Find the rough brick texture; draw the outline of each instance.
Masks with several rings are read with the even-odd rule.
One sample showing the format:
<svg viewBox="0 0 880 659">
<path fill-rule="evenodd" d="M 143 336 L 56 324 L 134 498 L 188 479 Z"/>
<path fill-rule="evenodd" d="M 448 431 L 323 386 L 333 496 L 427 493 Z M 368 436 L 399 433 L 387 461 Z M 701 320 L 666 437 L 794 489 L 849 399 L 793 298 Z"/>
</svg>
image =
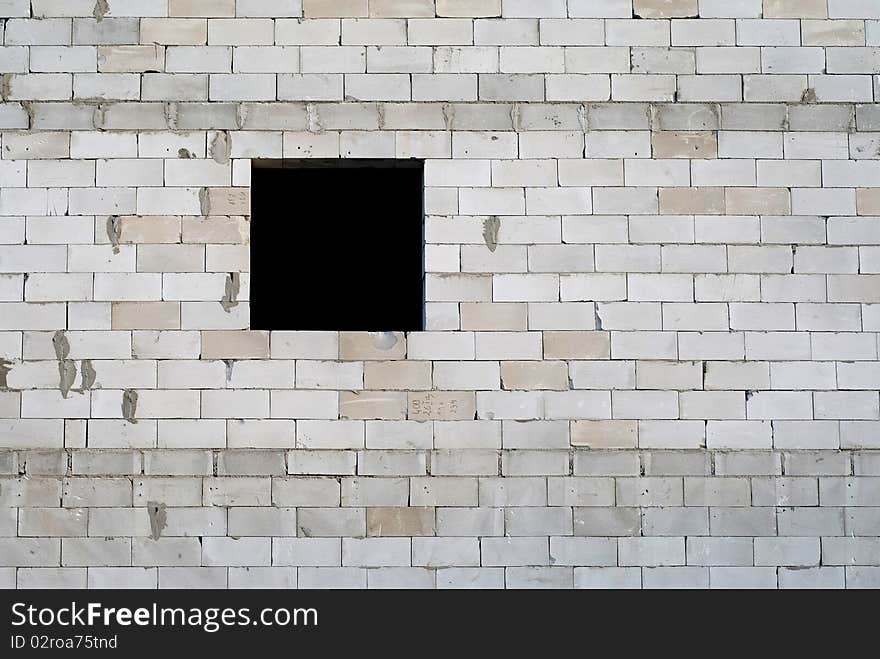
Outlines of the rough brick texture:
<svg viewBox="0 0 880 659">
<path fill-rule="evenodd" d="M 866 0 L 169 0 L 84 2 L 0 0 L 0 520 L 0 585 L 7 587 L 346 587 L 880 587 L 880 33 L 880 4 Z M 249 158 L 425 158 L 427 331 L 389 337 L 330 332 L 249 331 Z M 279 280 L 286 303 L 296 304 L 295 288 Z M 327 291 L 344 304 L 345 283 Z"/>
</svg>

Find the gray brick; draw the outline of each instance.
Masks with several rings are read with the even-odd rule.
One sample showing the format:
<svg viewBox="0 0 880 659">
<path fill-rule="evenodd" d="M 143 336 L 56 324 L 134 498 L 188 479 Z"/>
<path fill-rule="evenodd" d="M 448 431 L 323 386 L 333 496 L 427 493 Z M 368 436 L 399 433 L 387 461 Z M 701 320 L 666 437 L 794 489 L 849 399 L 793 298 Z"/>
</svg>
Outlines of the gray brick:
<svg viewBox="0 0 880 659">
<path fill-rule="evenodd" d="M 819 505 L 819 490 L 816 478 L 752 478 L 752 505 L 757 506 L 814 506 Z M 834 505 L 823 501 L 823 505 Z"/>
<path fill-rule="evenodd" d="M 782 462 L 780 454 L 771 452 L 738 451 L 736 452 L 719 452 L 715 454 L 715 473 L 719 476 L 743 476 L 782 475 Z"/>
<path fill-rule="evenodd" d="M 548 501 L 550 505 L 591 506 L 606 506 L 614 504 L 614 481 L 609 478 L 596 478 L 569 477 L 565 478 L 548 478 Z"/>
<path fill-rule="evenodd" d="M 706 452 L 652 451 L 643 454 L 644 473 L 650 476 L 692 476 L 707 475 L 711 472 L 710 457 Z"/>
<path fill-rule="evenodd" d="M 61 540 L 49 538 L 0 538 L 0 566 L 7 567 L 56 566 L 60 564 L 60 554 Z"/>
<path fill-rule="evenodd" d="M 143 539 L 132 539 L 130 550 L 130 561 L 133 566 L 160 566 L 160 587 L 163 566 L 199 566 L 201 562 L 201 545 L 198 538 L 161 538 L 157 540 L 147 538 Z"/>
<path fill-rule="evenodd" d="M 87 568 L 46 568 L 22 568 L 18 570 L 17 581 L 17 587 L 21 589 L 45 588 L 52 589 L 64 589 L 85 588 L 87 583 Z"/>
<path fill-rule="evenodd" d="M 845 584 L 845 578 L 844 567 L 814 567 L 812 568 L 780 568 L 778 576 L 779 588 L 810 589 L 843 588 Z"/>
<path fill-rule="evenodd" d="M 521 507 L 505 509 L 505 534 L 511 536 L 571 535 L 573 531 L 572 512 L 571 507 L 550 507 L 546 508 L 534 507 Z"/>
<path fill-rule="evenodd" d="M 24 454 L 24 463 L 26 471 L 29 475 L 66 475 L 68 466 L 68 455 L 63 451 L 30 451 Z"/>
<path fill-rule="evenodd" d="M 546 479 L 535 477 L 512 478 L 479 478 L 479 506 L 546 506 L 548 501 Z M 561 500 L 555 504 L 562 504 Z"/>
<path fill-rule="evenodd" d="M 604 451 L 590 450 L 592 451 L 574 451 L 574 476 L 637 476 L 640 472 L 640 463 L 638 455 L 634 452 Z"/>
<path fill-rule="evenodd" d="M 352 568 L 312 567 L 298 569 L 298 588 L 303 589 L 329 588 L 338 589 L 362 589 L 367 587 L 367 571 L 362 568 Z"/>
<path fill-rule="evenodd" d="M 366 535 L 366 521 L 365 510 L 360 508 L 305 508 L 299 507 L 297 511 L 297 525 L 300 536 L 309 537 L 345 536 L 354 537 L 362 537 Z"/>
<path fill-rule="evenodd" d="M 863 453 L 853 453 L 853 474 L 859 476 L 875 476 L 880 475 L 880 453 L 874 452 L 867 452 Z"/>
<path fill-rule="evenodd" d="M 763 567 L 709 567 L 710 587 L 721 589 L 777 589 L 777 577 L 775 568 Z"/>
<path fill-rule="evenodd" d="M 135 18 L 105 18 L 100 21 L 90 18 L 78 18 L 73 20 L 73 44 L 132 44 L 137 43 L 139 21 Z"/>
<path fill-rule="evenodd" d="M 504 519 L 503 508 L 452 508 L 437 508 L 436 515 L 437 535 L 442 536 L 499 536 L 504 534 Z"/>
<path fill-rule="evenodd" d="M 410 504 L 420 506 L 477 506 L 478 492 L 478 480 L 471 478 L 431 477 L 433 478 L 412 478 L 410 482 Z"/>
<path fill-rule="evenodd" d="M 375 567 L 382 566 L 409 566 L 411 559 L 411 542 L 409 538 L 344 538 L 342 542 L 342 560 L 343 566 Z"/>
<path fill-rule="evenodd" d="M 780 536 L 839 536 L 844 535 L 844 523 L 845 517 L 843 508 L 783 508 L 778 510 L 777 517 Z"/>
<path fill-rule="evenodd" d="M 880 538 L 860 537 L 851 537 L 835 538 L 822 538 L 822 565 L 873 565 L 877 563 L 880 555 Z"/>
<path fill-rule="evenodd" d="M 470 476 L 493 475 L 498 473 L 498 454 L 494 451 L 485 450 L 473 451 L 462 451 L 457 449 L 432 451 L 430 461 L 430 470 L 432 475 L 440 476 L 449 475 L 465 475 Z"/>
<path fill-rule="evenodd" d="M 574 570 L 575 589 L 604 589 L 641 588 L 641 572 L 640 568 L 592 567 L 581 567 Z"/>
<path fill-rule="evenodd" d="M 475 538 L 412 538 L 412 561 L 413 565 L 435 568 L 457 566 L 461 567 L 471 566 L 478 567 L 480 563 L 479 541 Z"/>
<path fill-rule="evenodd" d="M 685 564 L 685 538 L 662 537 L 646 538 L 631 538 L 623 537 L 618 539 L 618 565 L 623 566 L 672 566 Z"/>
<path fill-rule="evenodd" d="M 83 509 L 22 508 L 18 514 L 18 535 L 23 537 L 34 536 L 85 536 L 88 516 L 88 511 Z M 9 535 L 15 535 L 13 522 L 13 532 Z"/>
<path fill-rule="evenodd" d="M 505 583 L 507 588 L 514 589 L 526 589 L 530 588 L 537 589 L 569 589 L 573 588 L 574 579 L 573 568 L 558 566 L 548 567 L 510 567 L 505 569 Z"/>
<path fill-rule="evenodd" d="M 284 453 L 279 451 L 224 451 L 219 454 L 218 467 L 218 474 L 223 476 L 236 475 L 256 475 L 279 476 L 287 473 L 285 462 Z"/>
<path fill-rule="evenodd" d="M 748 479 L 730 478 L 684 478 L 684 497 L 685 505 L 694 506 L 748 506 L 751 502 L 749 483 Z"/>
<path fill-rule="evenodd" d="M 716 537 L 708 538 L 692 537 L 687 539 L 687 565 L 710 566 L 749 566 L 754 564 L 753 547 L 753 538 L 734 538 Z"/>
<path fill-rule="evenodd" d="M 367 570 L 367 588 L 386 589 L 429 589 L 435 587 L 435 571 L 421 568 L 391 567 L 382 567 Z"/>
<path fill-rule="evenodd" d="M 641 523 L 638 508 L 617 507 L 613 508 L 593 507 L 589 508 L 573 508 L 574 534 L 580 536 L 628 536 L 639 535 Z"/>
<path fill-rule="evenodd" d="M 160 567 L 158 571 L 158 583 L 160 589 L 179 589 L 183 588 L 194 589 L 222 589 L 227 587 L 227 569 L 218 567 Z"/>
<path fill-rule="evenodd" d="M 847 566 L 845 570 L 846 587 L 853 589 L 861 588 L 868 589 L 876 589 L 880 583 L 880 568 L 876 567 L 858 566 Z"/>
<path fill-rule="evenodd" d="M 856 105 L 856 119 L 858 131 L 875 131 L 880 130 L 880 109 L 875 105 L 868 104 L 866 105 Z"/>
<path fill-rule="evenodd" d="M 231 536 L 292 536 L 297 534 L 296 510 L 292 508 L 254 508 L 239 507 L 228 509 L 228 531 Z"/>
<path fill-rule="evenodd" d="M 646 536 L 701 536 L 709 534 L 708 508 L 675 508 L 644 508 L 642 515 L 642 533 Z"/>
<path fill-rule="evenodd" d="M 340 484 L 338 480 L 329 478 L 274 478 L 271 483 L 272 492 L 271 497 L 273 504 L 279 506 L 323 506 L 334 507 L 340 504 Z"/>
<path fill-rule="evenodd" d="M 837 506 L 841 505 L 858 506 L 870 506 L 876 503 L 880 498 L 880 478 L 859 477 L 841 478 L 819 478 L 819 498 L 822 506 Z"/>
<path fill-rule="evenodd" d="M 409 480 L 405 478 L 368 478 L 343 478 L 341 484 L 341 501 L 343 506 L 398 506 L 407 505 L 409 498 Z"/>
<path fill-rule="evenodd" d="M 787 125 L 787 109 L 785 105 L 769 104 L 764 105 L 756 104 L 724 104 L 722 108 L 722 115 L 721 129 L 726 130 L 770 131 L 781 130 Z"/>
<path fill-rule="evenodd" d="M 754 538 L 755 566 L 791 566 L 798 567 L 814 566 L 819 564 L 820 554 L 819 538 Z"/>
<path fill-rule="evenodd" d="M 616 480 L 617 495 L 616 504 L 622 506 L 683 506 L 683 487 L 681 478 L 659 478 L 645 477 L 643 478 L 620 478 Z"/>
<path fill-rule="evenodd" d="M 63 538 L 61 548 L 61 563 L 65 566 L 86 566 L 93 565 L 124 566 L 131 565 L 133 558 L 133 541 L 129 538 Z"/>
<path fill-rule="evenodd" d="M 337 538 L 274 538 L 272 545 L 272 564 L 283 566 L 341 566 L 341 539 Z"/>
<path fill-rule="evenodd" d="M 851 474 L 851 462 L 849 454 L 824 451 L 822 452 L 804 452 L 788 453 L 784 455 L 785 473 L 790 476 L 825 475 L 844 476 Z"/>
<path fill-rule="evenodd" d="M 436 579 L 437 587 L 445 589 L 479 588 L 504 588 L 504 568 L 446 568 L 436 570 Z"/>
<path fill-rule="evenodd" d="M 711 536 L 772 536 L 776 535 L 777 526 L 776 509 L 768 507 L 712 507 L 709 513 Z"/>
<path fill-rule="evenodd" d="M 272 589 L 276 588 L 293 589 L 297 584 L 295 568 L 260 567 L 231 567 L 228 573 L 228 585 L 230 589 L 241 588 L 267 588 Z"/>
<path fill-rule="evenodd" d="M 792 105 L 789 109 L 789 128 L 794 131 L 834 131 L 849 132 L 851 127 L 855 125 L 855 117 L 853 105 Z"/>
<path fill-rule="evenodd" d="M 587 126 L 592 130 L 646 130 L 650 128 L 650 114 L 648 105 L 638 103 L 621 105 L 620 104 L 588 104 L 587 109 Z"/>
<path fill-rule="evenodd" d="M 642 569 L 642 583 L 644 588 L 650 589 L 709 588 L 709 569 L 702 567 L 651 567 Z"/>
<path fill-rule="evenodd" d="M 481 551 L 481 562 L 483 566 L 515 566 L 546 565 L 549 560 L 549 542 L 547 538 L 484 538 L 480 539 Z"/>
<path fill-rule="evenodd" d="M 652 106 L 652 123 L 654 128 L 658 130 L 676 130 L 693 131 L 716 130 L 720 129 L 720 112 L 718 106 L 707 104 L 656 104 Z"/>
<path fill-rule="evenodd" d="M 850 536 L 863 536 L 880 535 L 880 508 L 874 507 L 865 507 L 863 508 L 851 508 L 845 509 L 845 535 Z"/>
</svg>

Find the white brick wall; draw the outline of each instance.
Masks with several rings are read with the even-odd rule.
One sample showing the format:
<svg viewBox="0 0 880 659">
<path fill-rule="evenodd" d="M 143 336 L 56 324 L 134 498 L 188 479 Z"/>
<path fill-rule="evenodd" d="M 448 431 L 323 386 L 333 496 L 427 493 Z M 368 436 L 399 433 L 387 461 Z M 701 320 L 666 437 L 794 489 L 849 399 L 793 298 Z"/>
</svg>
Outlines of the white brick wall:
<svg viewBox="0 0 880 659">
<path fill-rule="evenodd" d="M 6 587 L 215 586 L 735 587 L 879 586 L 876 506 L 880 506 L 880 108 L 880 10 L 869 0 L 383 0 L 148 0 L 110 0 L 107 14 L 97 21 L 90 2 L 0 1 L 0 397 L 0 583 Z M 250 158 L 422 158 L 425 162 L 427 329 L 382 346 L 366 333 L 249 331 Z M 221 305 L 232 272 L 241 275 L 235 306 Z M 150 505 L 166 505 L 166 525 L 151 525 Z"/>
</svg>

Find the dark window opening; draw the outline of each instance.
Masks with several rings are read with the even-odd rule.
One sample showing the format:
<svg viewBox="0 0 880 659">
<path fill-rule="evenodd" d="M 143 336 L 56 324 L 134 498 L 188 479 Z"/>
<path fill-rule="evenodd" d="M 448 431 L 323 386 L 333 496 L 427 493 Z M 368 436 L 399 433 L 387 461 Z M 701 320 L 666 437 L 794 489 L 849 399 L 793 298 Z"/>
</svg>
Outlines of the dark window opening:
<svg viewBox="0 0 880 659">
<path fill-rule="evenodd" d="M 411 160 L 297 160 L 253 161 L 251 188 L 251 258 L 250 299 L 251 329 L 270 330 L 417 331 L 424 329 L 424 251 L 423 162 Z"/>
</svg>

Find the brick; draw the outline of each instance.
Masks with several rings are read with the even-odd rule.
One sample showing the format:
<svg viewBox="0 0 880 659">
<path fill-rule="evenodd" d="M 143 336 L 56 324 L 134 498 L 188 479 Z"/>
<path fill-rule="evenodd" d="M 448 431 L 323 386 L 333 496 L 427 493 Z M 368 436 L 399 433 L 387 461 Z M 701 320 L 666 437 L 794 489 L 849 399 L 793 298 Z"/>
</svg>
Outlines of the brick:
<svg viewBox="0 0 880 659">
<path fill-rule="evenodd" d="M 434 508 L 368 508 L 367 513 L 367 535 L 372 536 L 415 536 L 432 535 L 434 531 Z"/>
<path fill-rule="evenodd" d="M 168 15 L 172 17 L 207 17 L 211 18 L 220 17 L 231 17 L 235 15 L 235 0 L 169 0 Z"/>
<path fill-rule="evenodd" d="M 305 18 L 344 17 L 365 17 L 369 15 L 368 4 L 368 0 L 343 0 L 339 1 L 331 0 L 303 0 L 303 10 Z"/>
</svg>

